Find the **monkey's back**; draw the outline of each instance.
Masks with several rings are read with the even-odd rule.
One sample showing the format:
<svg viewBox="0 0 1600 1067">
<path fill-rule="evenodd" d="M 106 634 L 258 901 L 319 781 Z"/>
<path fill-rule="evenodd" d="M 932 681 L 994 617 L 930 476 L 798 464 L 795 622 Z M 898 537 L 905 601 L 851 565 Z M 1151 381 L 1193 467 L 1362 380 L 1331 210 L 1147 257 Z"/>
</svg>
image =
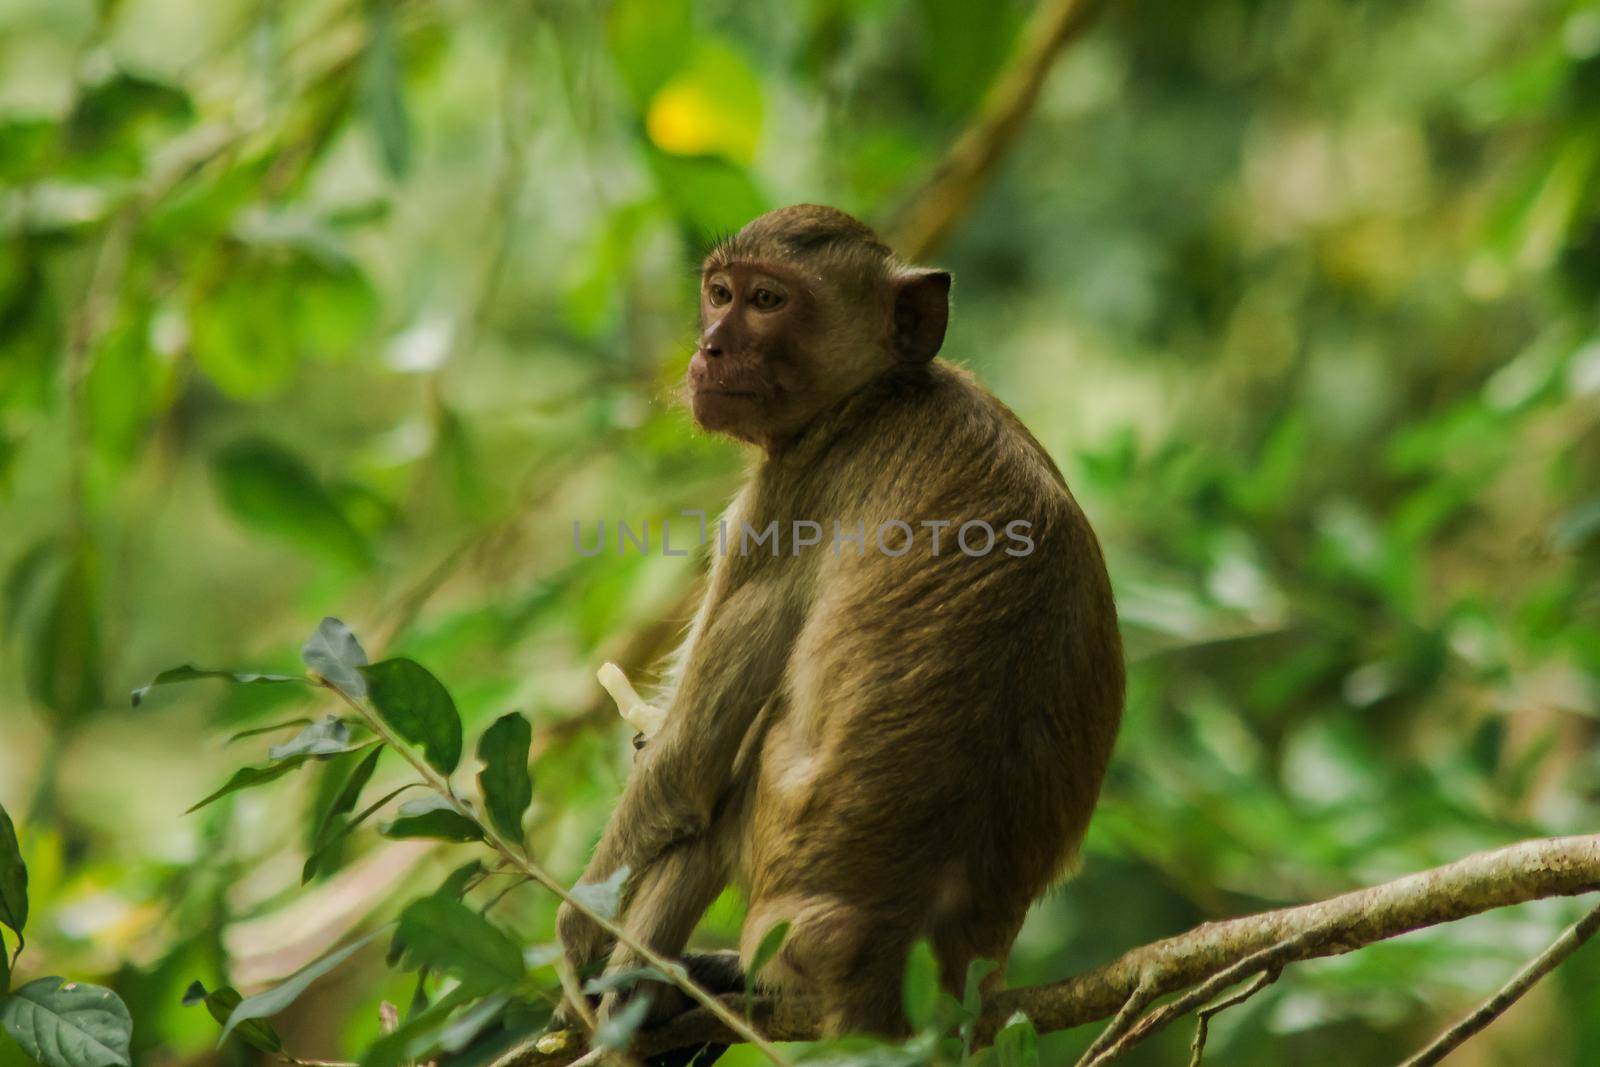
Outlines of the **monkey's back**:
<svg viewBox="0 0 1600 1067">
<path fill-rule="evenodd" d="M 1109 581 L 1094 533 L 1044 450 L 1012 414 L 964 372 L 938 361 L 890 379 L 854 401 L 827 444 L 829 479 L 773 498 L 802 500 L 814 513 L 791 517 L 866 528 L 866 550 L 820 551 L 814 591 L 785 679 L 781 711 L 765 742 L 751 818 L 761 826 L 748 840 L 761 843 L 745 859 L 755 917 L 761 901 L 839 901 L 895 927 L 930 935 L 947 965 L 979 953 L 1003 957 L 1029 903 L 1070 864 L 1085 831 L 1115 738 L 1123 702 L 1123 663 Z M 956 541 L 961 526 L 979 521 L 996 533 L 988 552 L 982 527 L 969 526 L 965 549 Z M 773 469 L 770 477 L 805 478 L 804 472 Z"/>
</svg>

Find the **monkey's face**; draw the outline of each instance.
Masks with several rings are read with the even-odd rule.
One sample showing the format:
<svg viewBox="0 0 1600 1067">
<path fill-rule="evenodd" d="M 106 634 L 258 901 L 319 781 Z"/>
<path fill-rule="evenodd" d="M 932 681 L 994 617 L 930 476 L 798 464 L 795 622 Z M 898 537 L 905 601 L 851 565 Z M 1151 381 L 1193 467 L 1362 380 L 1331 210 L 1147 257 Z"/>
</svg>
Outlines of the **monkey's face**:
<svg viewBox="0 0 1600 1067">
<path fill-rule="evenodd" d="M 686 376 L 693 417 L 701 427 L 765 446 L 797 430 L 815 411 L 807 338 L 815 329 L 817 293 L 798 272 L 777 263 L 732 262 L 706 270 L 702 279 L 700 306 L 701 336 Z"/>
</svg>

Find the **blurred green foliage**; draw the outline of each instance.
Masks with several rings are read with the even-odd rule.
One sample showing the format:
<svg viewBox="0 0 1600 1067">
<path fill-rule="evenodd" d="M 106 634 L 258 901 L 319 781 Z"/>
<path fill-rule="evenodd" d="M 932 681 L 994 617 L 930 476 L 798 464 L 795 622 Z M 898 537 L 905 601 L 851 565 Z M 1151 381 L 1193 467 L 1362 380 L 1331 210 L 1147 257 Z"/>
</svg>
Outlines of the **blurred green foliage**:
<svg viewBox="0 0 1600 1067">
<path fill-rule="evenodd" d="M 43 973 L 97 975 L 130 1005 L 136 1063 L 245 1060 L 182 995 L 192 980 L 249 990 L 298 968 L 372 910 L 386 915 L 460 861 L 453 851 L 337 834 L 303 894 L 298 877 L 359 754 L 179 817 L 251 753 L 223 749 L 224 734 L 315 710 L 299 685 L 162 690 L 133 712 L 125 694 L 175 662 L 289 672 L 312 620 L 337 612 L 388 654 L 415 657 L 446 681 L 473 739 L 508 709 L 527 712 L 537 737 L 594 701 L 593 669 L 671 606 L 693 560 L 573 552 L 572 522 L 672 520 L 679 544 L 694 538 L 679 509 L 720 507 L 740 474 L 738 449 L 694 434 L 672 397 L 692 339 L 694 263 L 706 240 L 781 202 L 817 199 L 882 221 L 966 125 L 1005 64 L 1029 5 L 932 0 L 530 2 L 2 0 L 0 16 L 0 799 L 17 816 L 36 910 L 16 984 Z M 1014 984 L 1052 979 L 1201 920 L 1325 895 L 1525 836 L 1595 829 L 1600 603 L 1600 6 L 1575 0 L 1128 0 L 1061 58 L 1020 141 L 939 258 L 958 278 L 948 356 L 976 369 L 1053 451 L 1102 534 L 1133 666 L 1126 729 L 1078 879 L 1035 909 L 1007 973 Z M 1548 901 L 1299 968 L 1212 1028 L 1217 1062 L 1363 1064 L 1395 1059 L 1501 979 L 1572 916 L 1572 904 Z M 574 876 L 628 768 L 627 729 L 615 722 L 538 745 L 529 841 L 562 876 Z M 1476 1044 L 1486 1062 L 1600 1062 L 1600 953 L 1580 954 Z M 379 999 L 406 1004 L 412 989 L 367 951 L 274 1024 L 305 1054 L 350 1055 L 377 1036 Z M 531 943 L 549 940 L 554 903 L 525 890 L 494 914 Z M 708 917 L 704 941 L 728 944 L 741 915 L 732 893 Z M 1185 1055 L 1179 1027 L 1129 1060 L 1165 1064 Z M 1061 1062 L 1089 1036 L 1040 1035 L 1043 1062 Z M 372 794 L 404 778 L 398 761 L 383 761 Z"/>
</svg>

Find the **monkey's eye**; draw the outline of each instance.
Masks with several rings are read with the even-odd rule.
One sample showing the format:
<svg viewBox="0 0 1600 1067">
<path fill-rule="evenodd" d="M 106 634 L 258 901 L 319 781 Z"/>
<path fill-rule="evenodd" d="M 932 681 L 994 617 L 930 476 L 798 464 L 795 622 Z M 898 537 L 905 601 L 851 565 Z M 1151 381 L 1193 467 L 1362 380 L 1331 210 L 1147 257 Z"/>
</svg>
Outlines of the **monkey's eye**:
<svg viewBox="0 0 1600 1067">
<path fill-rule="evenodd" d="M 751 301 L 754 307 L 763 311 L 770 311 L 780 306 L 783 302 L 783 297 L 769 289 L 763 288 L 757 288 L 752 295 Z"/>
<path fill-rule="evenodd" d="M 707 289 L 710 303 L 714 306 L 722 306 L 730 302 L 732 298 L 732 294 L 728 287 L 720 283 L 712 283 Z"/>
</svg>

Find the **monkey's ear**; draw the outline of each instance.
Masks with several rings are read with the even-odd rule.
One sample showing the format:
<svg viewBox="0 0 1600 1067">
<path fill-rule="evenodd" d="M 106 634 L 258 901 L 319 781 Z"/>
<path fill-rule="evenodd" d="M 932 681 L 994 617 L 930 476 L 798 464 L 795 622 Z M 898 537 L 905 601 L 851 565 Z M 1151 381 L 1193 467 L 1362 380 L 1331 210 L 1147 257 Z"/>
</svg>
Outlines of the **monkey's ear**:
<svg viewBox="0 0 1600 1067">
<path fill-rule="evenodd" d="M 896 355 L 902 362 L 925 363 L 935 356 L 942 345 L 948 322 L 948 298 L 952 280 L 949 272 L 934 270 L 916 270 L 900 277 L 896 283 L 893 316 L 892 344 Z"/>
</svg>

